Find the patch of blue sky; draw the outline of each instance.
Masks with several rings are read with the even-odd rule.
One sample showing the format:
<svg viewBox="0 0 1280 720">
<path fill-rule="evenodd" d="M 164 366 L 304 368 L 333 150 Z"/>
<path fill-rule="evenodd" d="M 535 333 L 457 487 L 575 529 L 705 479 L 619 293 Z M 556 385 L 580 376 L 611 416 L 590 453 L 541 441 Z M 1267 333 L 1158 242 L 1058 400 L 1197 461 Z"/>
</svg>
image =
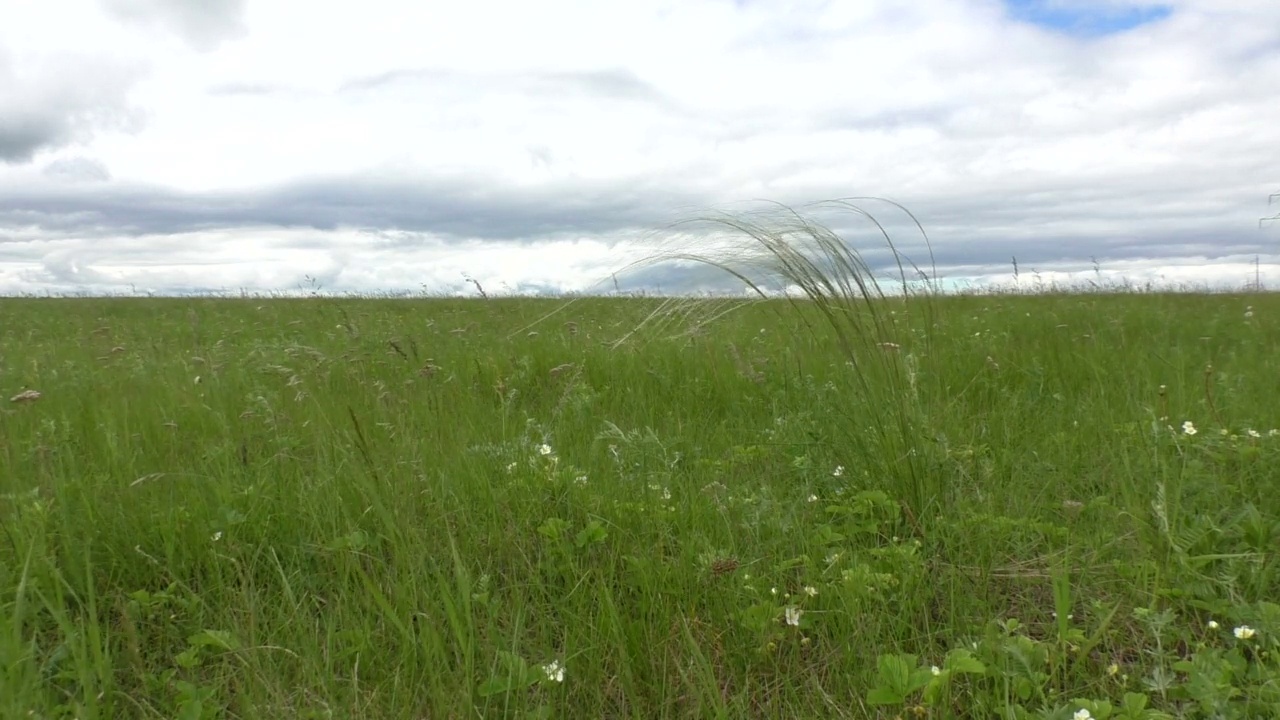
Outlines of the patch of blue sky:
<svg viewBox="0 0 1280 720">
<path fill-rule="evenodd" d="M 1166 18 L 1173 12 L 1169 5 L 1111 3 L 1098 0 L 1003 0 L 1010 14 L 1016 20 L 1074 36 L 1097 37 L 1122 33 Z"/>
</svg>

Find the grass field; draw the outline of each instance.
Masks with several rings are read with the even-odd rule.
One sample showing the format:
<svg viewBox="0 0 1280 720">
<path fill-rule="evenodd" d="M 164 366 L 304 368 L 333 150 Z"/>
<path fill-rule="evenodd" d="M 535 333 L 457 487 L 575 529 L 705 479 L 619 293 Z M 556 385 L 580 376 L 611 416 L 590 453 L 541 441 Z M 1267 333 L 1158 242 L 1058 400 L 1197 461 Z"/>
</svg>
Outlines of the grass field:
<svg viewBox="0 0 1280 720">
<path fill-rule="evenodd" d="M 1280 299 L 1270 295 L 1076 295 L 886 299 L 823 316 L 823 306 L 772 301 L 740 305 L 666 305 L 657 300 L 65 299 L 0 301 L 0 714 L 3 718 L 750 718 L 1274 718 L 1280 703 L 1280 545 Z M 8 401 L 29 388 L 39 399 Z"/>
</svg>

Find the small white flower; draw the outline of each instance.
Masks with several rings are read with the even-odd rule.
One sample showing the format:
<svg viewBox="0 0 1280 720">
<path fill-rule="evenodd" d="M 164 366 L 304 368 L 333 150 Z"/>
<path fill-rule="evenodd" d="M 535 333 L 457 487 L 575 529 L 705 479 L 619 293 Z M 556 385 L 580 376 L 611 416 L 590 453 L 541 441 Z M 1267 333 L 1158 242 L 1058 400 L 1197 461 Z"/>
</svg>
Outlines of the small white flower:
<svg viewBox="0 0 1280 720">
<path fill-rule="evenodd" d="M 1220 627 L 1219 623 L 1215 620 L 1209 620 L 1207 623 L 1207 628 L 1211 630 L 1215 630 Z"/>
<path fill-rule="evenodd" d="M 1073 714 L 1073 720 L 1093 720 L 1093 717 L 1089 710 L 1082 707 Z"/>
<path fill-rule="evenodd" d="M 771 587 L 770 590 L 771 594 L 776 596 L 778 593 L 778 591 L 776 587 Z"/>
<path fill-rule="evenodd" d="M 844 473 L 844 467 L 841 465 L 837 465 L 832 472 L 832 477 L 841 477 Z"/>
<path fill-rule="evenodd" d="M 941 670 L 938 666 L 934 665 L 930 669 L 932 676 L 941 676 Z"/>
<path fill-rule="evenodd" d="M 1246 625 L 1244 625 L 1234 628 L 1233 633 L 1237 639 L 1246 640 L 1251 639 L 1256 635 L 1256 631 L 1252 628 Z"/>
<path fill-rule="evenodd" d="M 513 461 L 506 466 L 506 471 L 509 473 L 514 471 L 517 467 L 517 463 Z"/>
<path fill-rule="evenodd" d="M 548 680 L 559 683 L 564 681 L 565 673 L 565 668 L 557 659 L 541 667 Z"/>
<path fill-rule="evenodd" d="M 1248 429 L 1246 432 L 1250 437 L 1255 438 L 1261 438 L 1261 433 L 1256 430 L 1252 429 Z"/>
<path fill-rule="evenodd" d="M 588 475 L 578 475 L 575 479 L 574 483 L 580 486 L 585 486 L 588 482 Z"/>
<path fill-rule="evenodd" d="M 1189 420 L 1182 422 L 1182 430 L 1185 435 L 1194 435 L 1198 432 L 1193 423 Z"/>
<path fill-rule="evenodd" d="M 218 542 L 223 536 L 223 531 L 216 531 L 211 537 L 211 542 Z"/>
<path fill-rule="evenodd" d="M 1274 428 L 1267 432 L 1269 437 L 1273 437 L 1280 436 L 1280 430 Z"/>
<path fill-rule="evenodd" d="M 787 625 L 798 627 L 800 624 L 800 620 L 803 612 L 800 608 L 793 606 L 789 606 L 784 609 L 784 618 Z"/>
<path fill-rule="evenodd" d="M 808 496 L 808 502 L 813 503 L 818 501 L 819 497 L 815 494 L 812 494 Z"/>
<path fill-rule="evenodd" d="M 545 456 L 550 456 L 553 452 L 552 447 L 545 443 L 538 446 L 537 450 L 540 455 Z"/>
<path fill-rule="evenodd" d="M 805 586 L 803 590 L 806 595 L 813 597 L 817 595 L 818 591 L 816 587 L 812 586 Z"/>
</svg>

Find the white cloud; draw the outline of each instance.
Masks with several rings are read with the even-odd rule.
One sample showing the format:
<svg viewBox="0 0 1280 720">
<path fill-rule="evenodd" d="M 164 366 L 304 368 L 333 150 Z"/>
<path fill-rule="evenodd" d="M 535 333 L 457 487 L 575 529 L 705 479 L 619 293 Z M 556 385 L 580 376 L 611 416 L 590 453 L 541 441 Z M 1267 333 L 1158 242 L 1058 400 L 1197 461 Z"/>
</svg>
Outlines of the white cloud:
<svg viewBox="0 0 1280 720">
<path fill-rule="evenodd" d="M 123 21 L 145 25 L 155 25 L 174 33 L 198 50 L 207 51 L 217 48 L 223 41 L 243 36 L 246 30 L 241 17 L 245 4 L 243 0 L 121 0 L 102 0 L 103 6 L 110 15 Z"/>
<path fill-rule="evenodd" d="M 928 0 L 919 3 L 732 0 L 667 0 L 621 4 L 560 0 L 536 4 L 488 1 L 470 3 L 229 1 L 202 5 L 154 0 L 81 0 L 80 6 L 27 3 L 0 30 L 0 98 L 23 96 L 0 110 L 0 255 L 0 291 L 141 286 L 291 288 L 306 274 L 325 274 L 330 289 L 463 288 L 462 272 L 490 287 L 582 289 L 622 265 L 610 244 L 630 248 L 665 222 L 712 205 L 760 198 L 799 203 L 851 195 L 886 195 L 906 203 L 927 226 L 944 273 L 1002 276 L 1008 260 L 1089 272 L 1090 258 L 1139 278 L 1190 272 L 1207 279 L 1239 275 L 1232 263 L 1273 248 L 1280 230 L 1258 230 L 1268 194 L 1279 188 L 1280 90 L 1266 79 L 1280 76 L 1280 5 L 1263 1 L 1175 0 L 1167 18 L 1120 33 L 1086 38 L 1015 20 L 997 0 Z M 287 252 L 261 239 L 288 238 Z"/>
</svg>

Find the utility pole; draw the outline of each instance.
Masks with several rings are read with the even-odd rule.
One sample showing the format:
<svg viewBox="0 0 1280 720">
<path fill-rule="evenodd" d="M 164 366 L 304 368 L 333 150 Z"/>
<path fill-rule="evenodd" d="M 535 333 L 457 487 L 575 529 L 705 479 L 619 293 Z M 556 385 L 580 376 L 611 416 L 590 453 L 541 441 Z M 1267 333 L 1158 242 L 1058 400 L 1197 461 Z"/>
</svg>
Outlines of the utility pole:
<svg viewBox="0 0 1280 720">
<path fill-rule="evenodd" d="M 1262 288 L 1260 280 L 1260 258 L 1255 255 L 1255 269 L 1254 290 L 1260 292 Z M 1259 219 L 1259 227 L 1261 228 L 1264 224 L 1272 222 L 1280 221 L 1280 213 Z M 1268 198 L 1268 206 L 1270 207 L 1280 196 L 1280 192 L 1271 194 Z"/>
<path fill-rule="evenodd" d="M 1259 227 L 1262 227 L 1264 223 L 1280 221 L 1280 213 L 1276 213 L 1278 214 L 1259 219 Z M 1280 197 L 1280 192 L 1271 194 L 1268 198 L 1268 205 L 1271 206 L 1274 201 Z"/>
</svg>

